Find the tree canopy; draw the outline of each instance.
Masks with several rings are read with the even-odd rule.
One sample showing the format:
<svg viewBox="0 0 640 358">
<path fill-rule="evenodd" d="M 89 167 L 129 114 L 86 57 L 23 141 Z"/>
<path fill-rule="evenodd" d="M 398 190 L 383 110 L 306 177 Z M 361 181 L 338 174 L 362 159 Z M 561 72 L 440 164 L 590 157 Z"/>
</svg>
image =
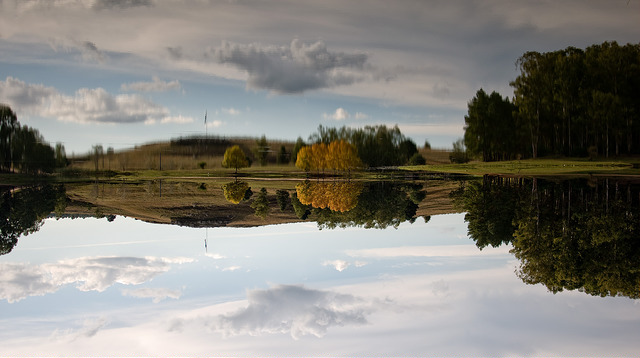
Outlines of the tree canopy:
<svg viewBox="0 0 640 358">
<path fill-rule="evenodd" d="M 226 168 L 235 168 L 235 174 L 238 170 L 240 168 L 248 167 L 249 165 L 248 161 L 245 154 L 239 146 L 240 145 L 235 145 L 230 147 L 225 151 L 224 156 L 222 163 L 222 166 Z"/>
<path fill-rule="evenodd" d="M 328 170 L 343 171 L 349 171 L 362 166 L 360 159 L 357 154 L 354 146 L 344 140 L 337 140 L 328 144 L 322 143 L 318 143 L 300 148 L 297 155 L 296 166 L 305 171 L 311 171 L 315 170 L 320 171 Z"/>
</svg>

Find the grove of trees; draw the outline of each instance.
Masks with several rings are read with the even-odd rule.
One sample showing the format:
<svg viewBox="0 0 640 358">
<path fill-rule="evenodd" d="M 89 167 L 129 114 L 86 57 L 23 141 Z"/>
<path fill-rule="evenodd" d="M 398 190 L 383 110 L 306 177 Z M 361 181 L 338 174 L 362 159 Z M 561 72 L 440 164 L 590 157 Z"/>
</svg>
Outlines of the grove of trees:
<svg viewBox="0 0 640 358">
<path fill-rule="evenodd" d="M 44 139 L 37 130 L 26 126 L 21 126 L 15 113 L 6 105 L 0 104 L 0 171 L 7 172 L 12 170 L 30 174 L 45 173 L 51 173 L 58 167 L 63 167 L 67 165 L 67 160 L 64 148 L 62 144 L 58 144 L 54 150 Z"/>
<path fill-rule="evenodd" d="M 365 167 L 377 167 L 402 165 L 406 164 L 413 155 L 418 152 L 416 144 L 410 139 L 405 137 L 397 126 L 389 128 L 383 125 L 376 126 L 366 126 L 363 128 L 349 128 L 345 126 L 338 129 L 319 126 L 318 131 L 310 136 L 310 141 L 314 143 L 323 143 L 327 145 L 333 142 L 343 140 L 351 144 L 355 149 L 358 156 Z"/>
<path fill-rule="evenodd" d="M 607 156 L 640 153 L 640 76 L 640 44 L 619 45 L 615 42 L 604 42 L 582 50 L 574 47 L 543 53 L 533 51 L 523 54 L 516 62 L 520 75 L 509 84 L 514 88 L 513 98 L 509 100 L 494 92 L 488 95 L 482 88 L 468 104 L 468 114 L 465 118 L 465 144 L 470 154 L 481 157 L 485 161 L 517 158 L 532 158 L 547 155 L 581 156 L 592 155 Z"/>
</svg>

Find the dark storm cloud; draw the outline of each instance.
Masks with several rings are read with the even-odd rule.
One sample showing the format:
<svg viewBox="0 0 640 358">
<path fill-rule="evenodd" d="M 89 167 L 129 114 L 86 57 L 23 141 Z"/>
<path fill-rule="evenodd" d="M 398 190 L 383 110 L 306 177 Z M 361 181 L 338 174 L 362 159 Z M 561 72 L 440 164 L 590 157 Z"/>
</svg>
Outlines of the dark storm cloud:
<svg viewBox="0 0 640 358">
<path fill-rule="evenodd" d="M 295 39 L 288 47 L 264 46 L 257 44 L 246 45 L 228 42 L 224 42 L 221 47 L 213 49 L 205 55 L 208 59 L 221 64 L 230 64 L 247 72 L 249 76 L 247 82 L 249 88 L 264 89 L 279 93 L 301 93 L 308 90 L 327 88 L 355 83 L 363 80 L 367 76 L 364 72 L 368 57 L 365 53 L 349 53 L 329 51 L 323 41 L 307 44 Z"/>
</svg>

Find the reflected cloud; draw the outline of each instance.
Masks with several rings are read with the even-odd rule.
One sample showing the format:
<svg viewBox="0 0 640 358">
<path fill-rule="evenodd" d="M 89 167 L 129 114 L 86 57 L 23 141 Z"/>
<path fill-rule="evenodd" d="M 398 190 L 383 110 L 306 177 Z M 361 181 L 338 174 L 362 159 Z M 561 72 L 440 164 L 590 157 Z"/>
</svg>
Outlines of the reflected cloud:
<svg viewBox="0 0 640 358">
<path fill-rule="evenodd" d="M 79 291 L 95 291 L 102 292 L 116 283 L 127 285 L 138 285 L 148 281 L 157 276 L 170 270 L 172 264 L 181 264 L 195 261 L 189 258 L 135 257 L 84 257 L 37 265 L 32 265 L 24 263 L 0 263 L 0 299 L 6 299 L 10 304 L 31 296 L 39 296 L 54 292 L 64 285 L 76 283 Z"/>
<path fill-rule="evenodd" d="M 265 290 L 253 290 L 248 292 L 248 305 L 234 313 L 219 316 L 209 325 L 226 336 L 273 334 L 289 334 L 295 339 L 308 335 L 323 337 L 329 328 L 337 326 L 354 325 L 362 325 L 367 323 L 367 318 L 376 308 L 376 304 L 349 294 L 341 294 L 336 292 L 316 290 L 296 285 L 278 285 Z"/>
<path fill-rule="evenodd" d="M 336 270 L 341 272 L 348 268 L 349 266 L 353 265 L 356 267 L 361 267 L 366 265 L 367 263 L 366 262 L 358 261 L 352 263 L 344 260 L 338 260 L 329 260 L 322 263 L 323 266 L 330 266 L 335 268 Z"/>
<path fill-rule="evenodd" d="M 480 251 L 475 246 L 469 245 L 443 245 L 441 246 L 410 246 L 383 248 L 379 248 L 356 250 L 350 250 L 346 251 L 347 255 L 354 257 L 389 258 L 396 257 L 462 257 L 471 256 L 490 255 L 509 254 L 510 247 L 505 246 L 503 247 Z"/>
<path fill-rule="evenodd" d="M 166 288 L 142 288 L 138 289 L 132 289 L 122 290 L 123 295 L 128 296 L 139 298 L 151 298 L 153 303 L 158 303 L 166 298 L 179 299 L 182 293 L 181 291 L 177 290 L 173 290 Z"/>
<path fill-rule="evenodd" d="M 53 333 L 50 338 L 54 341 L 67 341 L 72 342 L 78 339 L 83 338 L 89 338 L 93 337 L 109 323 L 106 318 L 97 318 L 95 319 L 88 319 L 84 320 L 80 328 L 76 329 L 56 330 Z"/>
</svg>

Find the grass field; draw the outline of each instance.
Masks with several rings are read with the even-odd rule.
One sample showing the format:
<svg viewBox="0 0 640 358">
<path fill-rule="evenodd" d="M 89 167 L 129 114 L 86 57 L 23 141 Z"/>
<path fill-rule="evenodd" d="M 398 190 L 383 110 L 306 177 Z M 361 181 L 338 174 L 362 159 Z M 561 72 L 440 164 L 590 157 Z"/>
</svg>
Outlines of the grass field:
<svg viewBox="0 0 640 358">
<path fill-rule="evenodd" d="M 400 168 L 406 170 L 451 173 L 474 175 L 494 174 L 499 175 L 544 176 L 566 176 L 599 175 L 640 176 L 640 158 L 629 158 L 590 160 L 586 158 L 548 158 L 493 162 L 472 162 L 464 164 L 436 164 L 421 166 L 409 166 Z"/>
</svg>

